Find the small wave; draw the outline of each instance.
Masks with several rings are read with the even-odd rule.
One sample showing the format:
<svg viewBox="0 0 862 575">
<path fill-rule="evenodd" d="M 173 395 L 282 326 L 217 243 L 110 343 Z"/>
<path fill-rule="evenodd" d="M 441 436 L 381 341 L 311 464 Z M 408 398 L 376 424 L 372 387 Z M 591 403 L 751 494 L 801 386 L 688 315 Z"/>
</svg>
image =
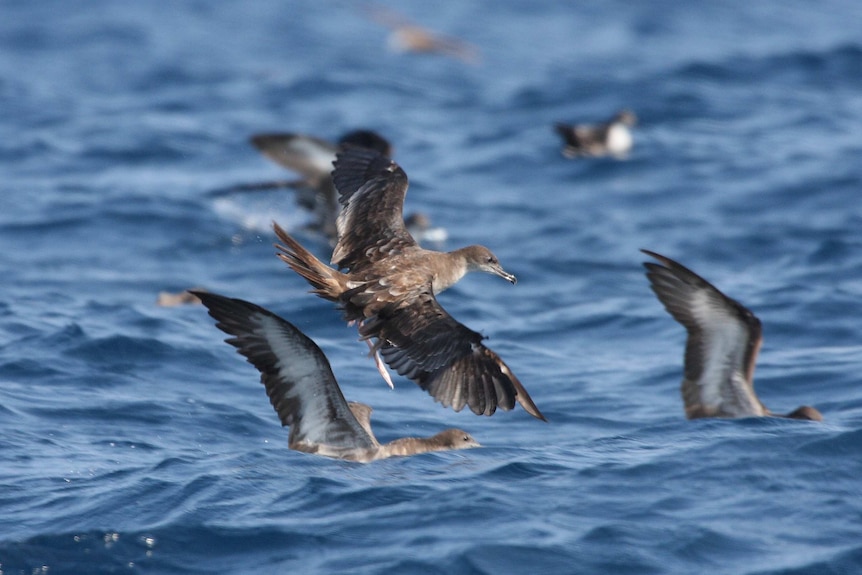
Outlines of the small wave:
<svg viewBox="0 0 862 575">
<path fill-rule="evenodd" d="M 825 84 L 844 84 L 859 85 L 862 81 L 862 47 L 855 45 L 844 45 L 822 51 L 798 51 L 756 58 L 750 56 L 740 57 L 716 63 L 699 61 L 686 64 L 675 71 L 673 77 L 680 79 L 708 80 L 725 83 L 748 83 L 755 79 L 761 83 L 766 77 L 773 80 L 798 77 L 809 82 L 814 81 Z"/>
</svg>

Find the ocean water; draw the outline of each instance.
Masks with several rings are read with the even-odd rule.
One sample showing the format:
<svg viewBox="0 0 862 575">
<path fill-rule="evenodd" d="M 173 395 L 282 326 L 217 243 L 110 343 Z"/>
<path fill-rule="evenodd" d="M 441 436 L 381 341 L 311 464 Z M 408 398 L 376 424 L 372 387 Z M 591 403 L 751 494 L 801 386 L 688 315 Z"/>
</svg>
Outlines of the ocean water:
<svg viewBox="0 0 862 575">
<path fill-rule="evenodd" d="M 856 574 L 862 570 L 862 5 L 855 1 L 679 3 L 666 1 L 398 3 L 406 18 L 474 44 L 481 61 L 394 52 L 387 46 L 387 32 L 359 3 L 278 1 L 138 3 L 5 0 L 0 6 L 0 422 L 0 572 L 5 575 L 41 573 L 568 574 Z M 439 298 L 452 315 L 487 336 L 550 420 L 545 425 L 518 409 L 489 418 L 445 410 L 406 379 L 389 391 L 340 315 L 274 256 L 269 222 L 276 218 L 325 258 L 326 243 L 300 231 L 305 220 L 287 191 L 213 198 L 222 186 L 289 177 L 250 148 L 247 136 L 260 131 L 299 131 L 331 139 L 363 126 L 389 137 L 412 183 L 406 209 L 423 211 L 450 232 L 444 250 L 475 242 L 488 245 L 519 281 L 515 287 L 489 275 L 470 276 Z M 485 447 L 360 465 L 293 453 L 253 369 L 232 351 L 201 306 L 158 307 L 156 294 L 196 286 L 255 301 L 297 324 L 324 348 L 348 398 L 371 404 L 380 440 L 461 426 Z M 780 413 L 808 403 L 824 412 L 823 424 L 771 419 L 685 421 L 679 394 L 685 334 L 648 289 L 639 248 L 655 250 L 687 265 L 759 314 L 766 334 L 755 381 L 763 403 Z M 627 159 L 567 160 L 560 156 L 554 121 L 599 121 L 624 106 L 639 114 L 634 150 Z"/>
</svg>

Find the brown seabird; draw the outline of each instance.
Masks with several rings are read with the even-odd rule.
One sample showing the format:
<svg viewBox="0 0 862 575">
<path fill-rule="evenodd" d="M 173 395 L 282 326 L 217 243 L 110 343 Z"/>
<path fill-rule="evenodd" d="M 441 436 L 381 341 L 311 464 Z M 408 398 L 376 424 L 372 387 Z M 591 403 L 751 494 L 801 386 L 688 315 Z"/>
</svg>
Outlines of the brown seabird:
<svg viewBox="0 0 862 575">
<path fill-rule="evenodd" d="M 560 152 L 567 158 L 584 157 L 598 157 L 610 155 L 621 158 L 629 152 L 633 145 L 633 138 L 629 128 L 637 124 L 637 118 L 631 110 L 622 110 L 616 114 L 607 122 L 594 125 L 572 125 L 561 123 L 555 124 L 555 130 L 564 140 L 564 146 Z"/>
<path fill-rule="evenodd" d="M 421 248 L 403 226 L 402 207 L 408 185 L 407 175 L 396 163 L 374 151 L 351 147 L 338 155 L 333 176 L 343 207 L 338 219 L 339 238 L 332 256 L 332 263 L 348 271 L 344 273 L 328 267 L 274 223 L 274 229 L 283 245 L 276 244 L 279 257 L 313 286 L 312 293 L 340 305 L 348 322 L 359 322 L 359 334 L 371 348 L 381 374 L 392 385 L 377 353 L 398 373 L 414 381 L 443 405 L 459 411 L 467 404 L 475 414 L 492 415 L 497 408 L 512 409 L 516 401 L 534 417 L 545 420 L 518 379 L 498 355 L 482 344 L 483 336 L 458 322 L 441 307 L 435 296 L 458 281 L 468 272 L 481 271 L 497 275 L 515 284 L 516 278 L 504 270 L 493 253 L 485 247 L 474 245 L 446 253 Z"/>
<path fill-rule="evenodd" d="M 320 348 L 297 328 L 280 317 L 253 303 L 208 292 L 195 292 L 217 322 L 217 327 L 233 337 L 225 340 L 258 369 L 269 398 L 283 425 L 291 427 L 287 444 L 293 450 L 363 463 L 395 456 L 406 456 L 429 452 L 480 447 L 469 433 L 456 429 L 448 429 L 428 438 L 403 438 L 381 445 L 374 436 L 370 424 L 371 406 L 346 401 L 332 372 L 330 364 Z"/>
<path fill-rule="evenodd" d="M 686 328 L 688 334 L 684 364 L 684 377 L 681 388 L 686 415 L 690 419 L 708 417 L 726 417 L 774 416 L 760 401 L 754 391 L 753 378 L 757 356 L 762 343 L 761 322 L 751 311 L 737 301 L 729 298 L 697 274 L 671 259 L 647 250 L 641 250 L 663 264 L 644 262 L 652 289 L 669 313 Z M 780 417 L 821 421 L 823 416 L 813 407 L 803 406 L 788 414 Z"/>
<path fill-rule="evenodd" d="M 160 291 L 158 295 L 156 305 L 164 307 L 172 307 L 184 305 L 201 304 L 200 299 L 192 292 L 199 291 L 208 291 L 204 288 L 199 286 L 179 292 Z"/>
<path fill-rule="evenodd" d="M 336 219 L 340 209 L 338 193 L 333 184 L 331 175 L 336 152 L 349 146 L 357 146 L 374 150 L 390 158 L 393 150 L 389 141 L 372 130 L 358 129 L 345 134 L 335 143 L 310 135 L 295 133 L 264 133 L 253 135 L 250 139 L 251 144 L 270 160 L 279 165 L 298 173 L 301 177 L 297 180 L 268 182 L 240 186 L 229 189 L 233 191 L 249 191 L 282 188 L 291 188 L 295 190 L 295 199 L 298 205 L 314 214 L 314 222 L 309 228 L 324 235 L 334 243 L 337 236 Z M 434 228 L 426 215 L 419 213 L 409 215 L 406 219 L 406 224 L 419 242 L 440 242 L 446 240 L 446 231 L 441 228 Z"/>
<path fill-rule="evenodd" d="M 401 14 L 391 9 L 380 6 L 369 6 L 368 13 L 372 19 L 391 30 L 388 40 L 389 47 L 392 51 L 428 54 L 440 54 L 456 58 L 471 64 L 478 64 L 481 58 L 478 48 L 458 38 L 434 33 L 412 22 Z"/>
</svg>

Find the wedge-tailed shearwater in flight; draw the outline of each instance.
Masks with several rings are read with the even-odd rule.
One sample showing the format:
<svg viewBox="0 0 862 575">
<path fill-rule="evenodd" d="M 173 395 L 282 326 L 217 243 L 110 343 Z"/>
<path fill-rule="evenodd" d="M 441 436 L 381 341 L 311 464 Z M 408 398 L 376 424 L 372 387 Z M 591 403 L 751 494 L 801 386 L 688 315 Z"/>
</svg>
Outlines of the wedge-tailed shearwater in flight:
<svg viewBox="0 0 862 575">
<path fill-rule="evenodd" d="M 688 334 L 684 362 L 684 376 L 681 389 L 686 415 L 689 419 L 708 417 L 726 417 L 774 416 L 760 401 L 754 391 L 753 378 L 757 357 L 762 341 L 761 322 L 751 311 L 737 301 L 729 298 L 697 274 L 671 259 L 647 250 L 641 250 L 661 263 L 644 262 L 652 289 L 669 313 L 686 328 Z M 813 407 L 803 406 L 782 417 L 821 421 L 823 416 Z"/>
<path fill-rule="evenodd" d="M 412 22 L 407 18 L 391 9 L 380 6 L 368 6 L 368 13 L 373 20 L 391 29 L 388 41 L 389 46 L 393 51 L 432 54 L 440 54 L 456 58 L 471 64 L 478 64 L 481 58 L 479 51 L 476 47 L 458 38 L 434 33 Z"/>
<path fill-rule="evenodd" d="M 274 223 L 274 229 L 282 244 L 276 244 L 279 257 L 313 286 L 313 294 L 338 304 L 348 322 L 358 322 L 360 336 L 370 347 L 381 374 L 391 386 L 391 381 L 377 353 L 398 373 L 414 381 L 444 405 L 459 411 L 467 404 L 475 414 L 492 415 L 498 406 L 509 411 L 517 401 L 534 417 L 545 420 L 518 379 L 498 355 L 482 344 L 483 335 L 469 329 L 449 315 L 437 301 L 436 295 L 454 284 L 468 272 L 479 271 L 495 274 L 515 284 L 515 276 L 506 272 L 489 248 L 476 245 L 445 253 L 421 248 L 403 225 L 402 208 L 408 185 L 407 175 L 396 163 L 374 150 L 350 148 L 338 154 L 333 177 L 343 207 L 337 221 L 339 238 L 330 261 L 346 273 L 328 267 Z"/>
<path fill-rule="evenodd" d="M 403 438 L 381 445 L 372 432 L 370 424 L 371 406 L 346 401 L 322 350 L 296 327 L 266 309 L 246 301 L 207 292 L 195 292 L 217 322 L 217 327 L 233 337 L 225 340 L 259 370 L 268 396 L 283 425 L 290 427 L 288 442 L 290 448 L 298 451 L 363 463 L 395 456 L 406 456 L 429 452 L 479 447 L 478 443 L 467 431 L 448 429 L 428 438 Z"/>
<path fill-rule="evenodd" d="M 561 123 L 555 124 L 555 131 L 564 139 L 564 146 L 560 152 L 567 158 L 584 157 L 598 157 L 610 155 L 620 158 L 625 156 L 633 146 L 633 138 L 630 128 L 638 122 L 634 113 L 629 110 L 622 110 L 607 122 L 593 125 L 572 125 Z"/>
</svg>

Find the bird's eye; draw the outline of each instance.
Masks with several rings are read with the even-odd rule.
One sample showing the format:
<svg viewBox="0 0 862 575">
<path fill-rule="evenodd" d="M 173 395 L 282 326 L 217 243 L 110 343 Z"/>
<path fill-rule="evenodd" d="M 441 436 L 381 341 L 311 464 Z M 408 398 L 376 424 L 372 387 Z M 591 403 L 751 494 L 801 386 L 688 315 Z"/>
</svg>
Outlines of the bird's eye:
<svg viewBox="0 0 862 575">
<path fill-rule="evenodd" d="M 485 262 L 491 264 L 496 263 L 495 258 L 491 256 L 488 256 Z"/>
<path fill-rule="evenodd" d="M 463 441 L 467 442 L 468 440 L 469 442 L 469 436 L 465 435 L 463 437 Z"/>
</svg>

